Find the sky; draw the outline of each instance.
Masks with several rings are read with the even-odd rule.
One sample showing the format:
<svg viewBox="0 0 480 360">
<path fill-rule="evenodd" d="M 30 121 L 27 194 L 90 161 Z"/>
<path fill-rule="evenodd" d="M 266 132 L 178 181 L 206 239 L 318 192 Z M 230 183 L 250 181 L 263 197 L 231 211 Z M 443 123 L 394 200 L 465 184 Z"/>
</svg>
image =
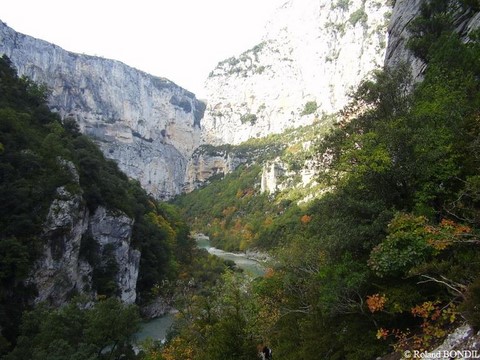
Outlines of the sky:
<svg viewBox="0 0 480 360">
<path fill-rule="evenodd" d="M 69 51 L 119 60 L 131 66 L 154 75 L 166 78 L 194 93 L 201 98 L 203 94 L 203 83 L 218 62 L 247 50 L 261 42 L 265 25 L 277 6 L 279 0 L 85 0 L 79 1 L 57 0 L 11 0 L 2 2 L 0 9 L 0 19 L 16 31 L 53 43 Z"/>
</svg>

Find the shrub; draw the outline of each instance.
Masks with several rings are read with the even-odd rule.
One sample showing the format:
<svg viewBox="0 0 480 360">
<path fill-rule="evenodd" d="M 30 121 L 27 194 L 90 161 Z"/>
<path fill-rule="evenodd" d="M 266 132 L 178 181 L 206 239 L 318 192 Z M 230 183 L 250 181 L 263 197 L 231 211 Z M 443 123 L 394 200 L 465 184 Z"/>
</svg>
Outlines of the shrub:
<svg viewBox="0 0 480 360">
<path fill-rule="evenodd" d="M 261 65 L 263 66 L 258 66 L 260 67 L 256 68 L 255 72 L 258 74 L 262 74 L 265 70 L 265 66 Z"/>
<path fill-rule="evenodd" d="M 249 123 L 252 125 L 256 123 L 257 119 L 257 116 L 258 115 L 249 113 L 247 114 L 242 115 L 240 119 L 242 124 Z"/>
<path fill-rule="evenodd" d="M 389 233 L 385 240 L 373 249 L 369 261 L 369 266 L 380 277 L 387 275 L 399 275 L 407 273 L 412 267 L 426 259 L 432 252 L 432 248 L 426 240 L 429 234 L 426 228 L 426 219 L 423 217 L 417 217 L 410 214 L 398 213 L 389 225 Z"/>
<path fill-rule="evenodd" d="M 334 9 L 338 8 L 344 11 L 348 11 L 350 3 L 350 0 L 339 0 L 334 4 L 332 4 L 332 9 Z"/>
<path fill-rule="evenodd" d="M 317 110 L 318 106 L 316 101 L 308 101 L 305 105 L 303 110 L 301 114 L 302 116 L 312 114 Z"/>
<path fill-rule="evenodd" d="M 367 22 L 368 18 L 368 16 L 364 9 L 365 8 L 360 8 L 351 14 L 349 21 L 352 25 L 352 26 L 356 26 L 356 25 L 359 21 L 361 24 L 365 24 Z"/>
</svg>

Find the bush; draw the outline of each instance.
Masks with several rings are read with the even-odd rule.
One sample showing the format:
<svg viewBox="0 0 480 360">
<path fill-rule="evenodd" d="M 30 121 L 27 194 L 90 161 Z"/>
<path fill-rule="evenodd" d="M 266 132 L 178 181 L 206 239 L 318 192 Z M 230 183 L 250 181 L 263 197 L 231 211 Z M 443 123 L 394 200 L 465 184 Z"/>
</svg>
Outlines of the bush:
<svg viewBox="0 0 480 360">
<path fill-rule="evenodd" d="M 356 25 L 359 21 L 361 24 L 365 24 L 366 23 L 368 19 L 368 15 L 362 7 L 351 14 L 349 21 L 352 25 L 352 26 L 356 26 Z"/>
<path fill-rule="evenodd" d="M 257 116 L 258 115 L 249 113 L 249 114 L 242 115 L 240 119 L 242 124 L 249 123 L 252 125 L 256 123 L 257 119 Z"/>
<path fill-rule="evenodd" d="M 344 11 L 348 11 L 350 3 L 350 0 L 339 0 L 334 4 L 332 6 L 333 9 L 338 8 Z"/>
<path fill-rule="evenodd" d="M 317 110 L 318 106 L 316 101 L 308 101 L 305 105 L 303 110 L 301 114 L 302 116 L 312 114 Z"/>
<path fill-rule="evenodd" d="M 429 234 L 426 228 L 426 219 L 423 217 L 417 217 L 410 214 L 398 213 L 389 224 L 389 234 L 382 243 L 377 246 L 372 250 L 369 262 L 370 267 L 379 277 L 386 276 L 397 276 L 408 273 L 411 268 L 417 264 L 422 262 L 431 255 L 433 248 L 428 244 L 427 239 Z"/>
</svg>

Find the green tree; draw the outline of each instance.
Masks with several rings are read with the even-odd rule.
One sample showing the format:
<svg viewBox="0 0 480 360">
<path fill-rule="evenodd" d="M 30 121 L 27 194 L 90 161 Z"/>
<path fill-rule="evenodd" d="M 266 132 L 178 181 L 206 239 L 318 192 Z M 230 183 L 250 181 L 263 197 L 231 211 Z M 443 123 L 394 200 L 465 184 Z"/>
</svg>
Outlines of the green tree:
<svg viewBox="0 0 480 360">
<path fill-rule="evenodd" d="M 194 295 L 184 300 L 180 318 L 178 322 L 174 337 L 168 342 L 164 350 L 165 359 L 174 359 L 179 356 L 192 358 L 205 360 L 210 359 L 251 359 L 257 357 L 256 342 L 256 304 L 250 289 L 251 285 L 243 276 L 227 271 L 222 277 L 222 281 L 210 291 L 201 295 Z"/>
<path fill-rule="evenodd" d="M 422 217 L 416 217 L 409 214 L 396 214 L 389 225 L 389 233 L 383 242 L 374 248 L 371 253 L 369 261 L 370 267 L 380 276 L 405 276 L 412 267 L 426 261 L 433 255 L 433 248 L 428 243 L 429 233 L 426 226 L 426 218 Z"/>
<path fill-rule="evenodd" d="M 15 348 L 6 358 L 10 360 L 19 359 L 48 360 L 61 359 L 111 359 L 113 355 L 118 359 L 123 353 L 123 356 L 131 356 L 129 345 L 133 335 L 138 330 L 139 322 L 138 311 L 135 306 L 122 305 L 118 300 L 110 298 L 96 303 L 90 308 L 87 302 L 81 299 L 76 299 L 69 304 L 59 309 L 51 309 L 44 305 L 39 306 L 35 310 L 25 313 L 22 320 L 21 335 Z"/>
</svg>

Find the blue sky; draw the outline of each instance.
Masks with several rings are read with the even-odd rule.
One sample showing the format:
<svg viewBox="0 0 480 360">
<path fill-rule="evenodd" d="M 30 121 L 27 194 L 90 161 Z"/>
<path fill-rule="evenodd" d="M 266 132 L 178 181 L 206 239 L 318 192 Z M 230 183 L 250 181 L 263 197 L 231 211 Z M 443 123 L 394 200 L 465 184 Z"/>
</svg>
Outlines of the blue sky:
<svg viewBox="0 0 480 360">
<path fill-rule="evenodd" d="M 202 97 L 203 82 L 219 61 L 247 50 L 260 42 L 264 32 L 264 27 L 280 0 L 98 0 L 67 1 L 63 0 L 16 0 L 4 2 L 1 7 L 0 19 L 19 32 L 57 44 L 67 50 L 119 60 L 129 65 L 158 76 L 165 77 Z"/>
</svg>

